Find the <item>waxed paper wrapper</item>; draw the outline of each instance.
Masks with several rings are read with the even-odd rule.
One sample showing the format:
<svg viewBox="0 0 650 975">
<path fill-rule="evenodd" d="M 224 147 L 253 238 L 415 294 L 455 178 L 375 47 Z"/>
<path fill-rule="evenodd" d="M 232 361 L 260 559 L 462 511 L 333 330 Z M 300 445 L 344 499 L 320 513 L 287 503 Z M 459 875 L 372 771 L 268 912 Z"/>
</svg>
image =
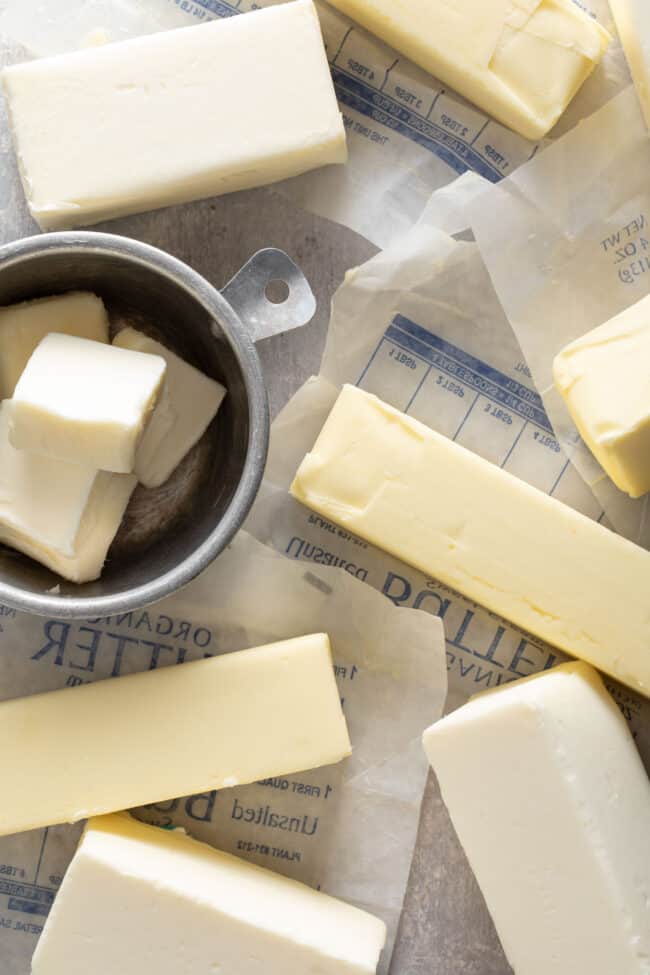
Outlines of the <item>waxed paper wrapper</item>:
<svg viewBox="0 0 650 975">
<path fill-rule="evenodd" d="M 276 190 L 311 211 L 349 227 L 383 247 L 417 221 L 432 192 L 466 172 L 475 172 L 496 183 L 534 155 L 539 146 L 522 138 L 449 89 L 321 0 L 318 6 L 328 58 L 347 133 L 350 156 L 347 166 L 330 166 L 277 185 Z M 41 56 L 241 13 L 283 0 L 85 0 L 0 0 L 0 32 L 26 48 L 28 54 Z M 615 41 L 553 130 L 551 138 L 569 129 L 630 82 L 621 47 Z M 589 9 L 613 32 L 613 24 L 607 0 L 590 0 Z"/>
<path fill-rule="evenodd" d="M 650 549 L 650 495 L 634 500 L 617 488 L 581 439 L 562 397 L 553 384 L 552 361 L 562 348 L 646 296 L 650 288 L 650 139 L 632 86 L 499 185 L 488 188 L 461 203 L 479 246 L 501 303 L 516 334 L 560 444 L 601 505 L 605 518 L 620 534 Z M 624 377 L 611 375 L 611 385 L 614 390 Z"/>
<path fill-rule="evenodd" d="M 379 969 L 387 972 L 409 873 L 428 765 L 421 744 L 421 731 L 442 714 L 446 692 L 443 631 L 440 621 L 422 612 L 404 613 L 350 574 L 326 567 L 292 562 L 243 533 L 201 578 L 177 595 L 145 610 L 110 618 L 71 623 L 34 617 L 0 607 L 0 666 L 2 697 L 11 698 L 183 662 L 313 632 L 330 633 L 335 671 L 353 746 L 353 756 L 336 765 L 251 785 L 170 800 L 136 810 L 138 818 L 163 826 L 183 826 L 193 837 L 319 888 L 382 917 L 388 925 L 388 941 Z M 80 825 L 41 829 L 0 839 L 0 968 L 3 975 L 27 975 L 37 938 L 82 830 Z M 174 713 L 160 729 L 161 740 L 176 733 Z M 116 728 L 115 745 L 129 761 L 129 742 L 121 740 Z M 4 783 L 5 795 L 21 783 Z M 19 747 L 19 742 L 5 741 L 4 748 Z M 82 760 L 73 753 L 70 762 Z"/>
<path fill-rule="evenodd" d="M 538 672 L 569 659 L 566 655 L 430 577 L 314 513 L 291 497 L 288 488 L 303 458 L 312 447 L 343 383 L 356 384 L 499 466 L 595 519 L 602 511 L 587 486 L 567 460 L 555 438 L 520 349 L 497 298 L 476 243 L 456 240 L 434 225 L 442 212 L 451 226 L 458 216 L 448 205 L 448 191 L 443 201 L 432 199 L 419 223 L 398 241 L 350 273 L 334 297 L 331 322 L 320 376 L 306 382 L 272 424 L 271 448 L 262 491 L 247 522 L 250 532 L 288 556 L 308 563 L 338 565 L 380 591 L 398 607 L 421 609 L 444 620 L 449 681 L 448 711 L 465 702 L 471 694 Z M 645 762 L 650 768 L 650 702 L 606 677 L 605 681 L 631 726 Z"/>
</svg>

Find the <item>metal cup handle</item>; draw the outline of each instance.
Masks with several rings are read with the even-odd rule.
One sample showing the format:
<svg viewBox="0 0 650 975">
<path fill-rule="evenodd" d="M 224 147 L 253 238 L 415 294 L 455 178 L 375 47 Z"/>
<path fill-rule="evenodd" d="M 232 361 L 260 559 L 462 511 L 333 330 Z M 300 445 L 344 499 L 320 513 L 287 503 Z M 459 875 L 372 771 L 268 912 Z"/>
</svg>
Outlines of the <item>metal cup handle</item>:
<svg viewBox="0 0 650 975">
<path fill-rule="evenodd" d="M 221 292 L 247 329 L 254 342 L 303 326 L 311 320 L 316 310 L 316 300 L 308 281 L 302 271 L 282 250 L 267 247 L 255 253 L 224 287 Z"/>
</svg>

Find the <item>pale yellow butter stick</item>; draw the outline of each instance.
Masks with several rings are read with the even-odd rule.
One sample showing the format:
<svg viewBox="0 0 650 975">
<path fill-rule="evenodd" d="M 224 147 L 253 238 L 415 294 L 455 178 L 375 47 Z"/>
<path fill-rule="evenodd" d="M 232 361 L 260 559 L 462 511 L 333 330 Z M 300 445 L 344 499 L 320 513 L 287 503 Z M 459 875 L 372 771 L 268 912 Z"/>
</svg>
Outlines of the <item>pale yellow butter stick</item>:
<svg viewBox="0 0 650 975">
<path fill-rule="evenodd" d="M 124 814 L 90 820 L 55 901 L 33 959 L 32 975 L 197 975 L 330 975 L 374 975 L 386 935 L 384 922 L 359 909 L 302 884 L 195 841 L 179 830 L 169 831 L 145 825 Z"/>
<path fill-rule="evenodd" d="M 646 123 L 650 129 L 650 5 L 647 0 L 609 0 L 610 6 L 634 82 Z"/>
<path fill-rule="evenodd" d="M 295 1 L 228 18 L 11 66 L 2 74 L 18 161 L 31 213 L 45 230 L 89 224 L 103 219 L 268 184 L 329 164 L 347 161 L 345 130 L 335 95 L 316 10 L 312 0 Z"/>
<path fill-rule="evenodd" d="M 333 5 L 430 73 L 491 115 L 528 139 L 539 140 L 554 126 L 576 93 L 601 59 L 611 38 L 604 28 L 571 0 L 410 0 L 398 3 L 393 0 L 332 0 Z"/>
<path fill-rule="evenodd" d="M 553 366 L 554 381 L 583 439 L 603 468 L 620 490 L 637 499 L 650 490 L 650 297 L 645 297 L 625 311 L 566 346 L 555 358 Z"/>
<path fill-rule="evenodd" d="M 166 481 L 189 451 L 203 435 L 219 409 L 227 391 L 222 385 L 204 374 L 158 342 L 128 326 L 119 333 L 112 343 L 117 347 L 162 357 L 167 365 L 163 390 L 137 449 L 135 457 L 135 472 L 140 483 L 149 488 L 158 487 Z"/>
<path fill-rule="evenodd" d="M 350 754 L 351 746 L 333 672 L 329 641 L 322 633 L 181 665 L 0 703 L 0 734 L 13 743 L 0 757 L 0 774 L 7 786 L 0 809 L 0 835 L 63 823 L 181 796 L 237 785 L 335 763 Z"/>
<path fill-rule="evenodd" d="M 573 663 L 480 695 L 424 732 L 424 747 L 439 780 L 441 793 L 491 913 L 509 961 L 517 975 L 647 975 L 650 969 L 650 783 L 626 722 L 595 671 L 584 663 Z"/>
<path fill-rule="evenodd" d="M 638 691 L 650 696 L 650 553 L 610 531 L 365 392 L 347 385 L 342 391 L 313 448 L 301 464 L 291 489 L 293 496 L 312 509 L 555 646 L 585 660 Z"/>
</svg>

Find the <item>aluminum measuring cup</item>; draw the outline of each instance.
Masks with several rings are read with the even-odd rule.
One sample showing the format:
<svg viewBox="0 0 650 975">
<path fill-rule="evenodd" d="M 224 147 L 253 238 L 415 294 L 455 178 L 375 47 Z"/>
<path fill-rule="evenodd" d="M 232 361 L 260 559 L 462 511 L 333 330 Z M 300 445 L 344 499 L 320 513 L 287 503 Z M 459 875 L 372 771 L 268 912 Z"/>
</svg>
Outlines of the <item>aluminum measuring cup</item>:
<svg viewBox="0 0 650 975">
<path fill-rule="evenodd" d="M 14 550 L 0 545 L 0 604 L 37 614 L 72 619 L 106 617 L 142 607 L 174 593 L 208 566 L 225 547 L 242 524 L 256 496 L 263 473 L 268 446 L 269 416 L 266 391 L 254 339 L 306 323 L 313 316 L 316 301 L 302 272 L 281 250 L 269 249 L 257 252 L 220 292 L 184 263 L 160 250 L 134 240 L 97 232 L 63 232 L 32 237 L 0 247 L 0 305 L 75 290 L 90 290 L 103 298 L 109 312 L 112 333 L 127 325 L 146 332 L 227 387 L 227 395 L 212 425 L 165 485 L 150 492 L 138 486 L 99 580 L 76 586 Z M 266 297 L 271 281 L 285 282 L 286 300 L 275 304 Z"/>
</svg>

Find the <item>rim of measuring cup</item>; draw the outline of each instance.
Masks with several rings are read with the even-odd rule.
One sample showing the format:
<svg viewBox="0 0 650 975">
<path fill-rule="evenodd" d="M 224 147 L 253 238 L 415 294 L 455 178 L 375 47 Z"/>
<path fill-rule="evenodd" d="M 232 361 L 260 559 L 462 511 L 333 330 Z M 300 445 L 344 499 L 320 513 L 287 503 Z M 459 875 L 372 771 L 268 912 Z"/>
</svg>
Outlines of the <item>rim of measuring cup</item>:
<svg viewBox="0 0 650 975">
<path fill-rule="evenodd" d="M 91 231 L 63 231 L 25 238 L 0 247 L 0 270 L 35 256 L 49 254 L 95 253 L 125 259 L 158 272 L 201 304 L 212 319 L 216 319 L 238 362 L 244 381 L 250 412 L 249 437 L 244 465 L 238 485 L 225 512 L 204 542 L 173 568 L 151 581 L 113 595 L 90 597 L 33 593 L 0 580 L 0 602 L 19 610 L 39 615 L 73 619 L 95 618 L 136 610 L 169 596 L 187 584 L 212 563 L 228 544 L 242 525 L 259 491 L 268 451 L 270 422 L 267 394 L 259 357 L 245 325 L 219 291 L 190 266 L 156 247 L 117 235 Z"/>
</svg>

